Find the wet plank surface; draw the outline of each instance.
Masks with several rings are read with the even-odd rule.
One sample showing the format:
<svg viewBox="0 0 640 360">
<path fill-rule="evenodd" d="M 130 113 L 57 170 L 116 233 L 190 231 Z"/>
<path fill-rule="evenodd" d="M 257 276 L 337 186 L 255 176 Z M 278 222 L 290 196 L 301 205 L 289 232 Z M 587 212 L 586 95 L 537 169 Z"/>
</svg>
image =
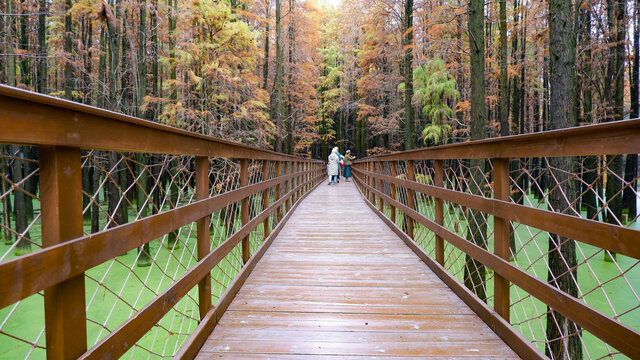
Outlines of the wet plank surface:
<svg viewBox="0 0 640 360">
<path fill-rule="evenodd" d="M 199 353 L 197 359 L 365 359 L 474 358 L 514 359 L 518 356 L 470 310 L 366 205 L 353 184 L 343 182 L 336 186 L 323 184 L 302 202 L 256 267 Z"/>
</svg>

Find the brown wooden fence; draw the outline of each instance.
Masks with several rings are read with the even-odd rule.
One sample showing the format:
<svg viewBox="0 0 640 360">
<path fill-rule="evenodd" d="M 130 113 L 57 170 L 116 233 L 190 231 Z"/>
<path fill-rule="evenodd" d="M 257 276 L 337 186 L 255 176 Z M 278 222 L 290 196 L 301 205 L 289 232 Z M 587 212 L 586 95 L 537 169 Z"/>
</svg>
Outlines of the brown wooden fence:
<svg viewBox="0 0 640 360">
<path fill-rule="evenodd" d="M 640 359 L 640 233 L 637 214 L 627 213 L 620 217 L 616 202 L 622 200 L 624 191 L 637 203 L 637 175 L 626 177 L 620 171 L 623 155 L 640 153 L 640 119 L 435 147 L 366 158 L 358 161 L 354 167 L 355 180 L 370 205 L 445 282 L 509 343 L 514 344 L 512 333 L 514 329 L 551 357 L 560 357 L 564 351 L 587 358 L 607 358 L 621 354 Z"/>
<path fill-rule="evenodd" d="M 282 154 L 184 131 L 120 114 L 0 85 L 0 144 L 4 144 L 1 160 L 5 169 L 11 169 L 12 176 L 3 175 L 3 201 L 3 214 L 9 214 L 10 203 L 27 208 L 26 223 L 18 231 L 18 222 L 26 222 L 18 211 L 13 219 L 8 215 L 2 225 L 6 240 L 0 264 L 0 345 L 17 349 L 8 357 L 46 357 L 51 359 L 90 358 L 118 358 L 124 354 L 169 357 L 190 351 L 199 340 L 189 335 L 213 327 L 263 253 L 301 198 L 319 183 L 325 172 L 321 162 Z M 32 250 L 26 255 L 14 256 L 21 246 Z M 149 260 L 145 267 L 139 267 L 143 258 Z M 88 173 L 96 185 L 87 184 Z M 34 323 L 33 331 L 26 331 Z"/>
</svg>

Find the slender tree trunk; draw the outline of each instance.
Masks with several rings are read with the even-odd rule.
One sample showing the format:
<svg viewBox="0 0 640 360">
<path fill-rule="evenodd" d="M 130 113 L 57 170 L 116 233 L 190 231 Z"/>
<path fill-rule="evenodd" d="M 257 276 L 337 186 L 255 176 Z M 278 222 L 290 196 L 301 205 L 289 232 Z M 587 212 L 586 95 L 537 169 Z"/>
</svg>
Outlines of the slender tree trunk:
<svg viewBox="0 0 640 360">
<path fill-rule="evenodd" d="M 40 93 L 47 93 L 47 59 L 48 51 L 46 39 L 46 14 L 48 11 L 48 0 L 39 0 L 39 11 L 40 13 L 38 17 L 38 56 L 39 54 L 38 62 L 36 91 Z"/>
<path fill-rule="evenodd" d="M 470 50 L 471 80 L 471 140 L 478 140 L 486 137 L 486 126 L 487 122 L 486 115 L 485 93 L 484 16 L 484 0 L 469 0 L 468 22 Z M 465 286 L 471 290 L 481 299 L 485 302 L 487 297 L 485 288 L 486 268 L 479 262 L 466 254 L 465 259 L 464 280 Z M 468 240 L 483 248 L 487 248 L 486 237 L 487 225 L 480 211 L 468 209 L 468 216 L 469 222 L 466 236 Z M 483 194 L 484 175 L 485 165 L 483 160 L 474 159 L 470 161 L 471 176 L 469 187 L 471 192 L 478 195 Z"/>
<path fill-rule="evenodd" d="M 570 1 L 562 0 L 549 0 L 550 56 L 551 101 L 549 118 L 552 129 L 560 129 L 575 125 L 574 103 L 575 99 L 575 40 L 573 33 L 572 5 Z M 577 279 L 576 268 L 577 263 L 575 241 L 553 234 L 549 234 L 548 279 L 549 283 L 572 296 L 578 296 L 578 288 L 573 279 Z M 582 359 L 582 348 L 578 326 L 559 313 L 550 309 L 546 321 L 546 336 L 547 340 L 546 355 L 554 359 Z M 575 215 L 572 206 L 576 198 L 576 183 L 570 176 L 575 167 L 573 157 L 553 157 L 548 159 L 550 168 L 558 182 L 557 186 L 550 185 L 549 206 L 554 211 Z"/>
<path fill-rule="evenodd" d="M 412 104 L 413 90 L 413 68 L 412 64 L 413 58 L 413 0 L 405 0 L 404 22 L 402 43 L 404 48 L 404 57 L 403 64 L 405 89 L 404 94 L 404 120 L 405 124 L 404 135 L 404 150 L 414 149 L 415 145 L 414 132 L 415 134 L 414 111 Z"/>
<path fill-rule="evenodd" d="M 6 50 L 9 55 L 6 62 L 6 72 L 7 84 L 11 86 L 16 86 L 16 67 L 15 56 L 12 55 L 17 53 L 15 46 L 15 20 L 13 16 L 8 16 L 6 22 L 6 34 L 5 38 L 7 39 Z M 13 0 L 6 0 L 5 7 L 7 13 L 13 13 Z"/>
<path fill-rule="evenodd" d="M 149 190 L 148 181 L 149 177 L 144 165 L 149 163 L 149 158 L 147 155 L 138 153 L 136 156 L 136 173 L 141 174 L 138 178 L 138 184 L 135 185 L 136 193 L 136 199 L 137 211 L 139 215 L 139 218 L 145 218 L 148 214 L 149 205 L 151 194 L 147 195 Z M 146 267 L 151 266 L 152 262 L 150 254 L 150 243 L 148 242 L 138 249 L 139 256 L 138 254 L 137 267 Z"/>
<path fill-rule="evenodd" d="M 177 0 L 169 0 L 169 5 L 171 9 L 168 22 L 169 22 L 169 41 L 170 75 L 171 84 L 170 100 L 177 100 L 177 88 L 175 84 L 175 80 L 177 79 L 177 74 L 175 53 L 176 41 L 177 15 L 178 7 Z"/>
<path fill-rule="evenodd" d="M 10 215 L 12 211 L 11 203 L 9 195 L 2 198 L 2 204 L 3 214 L 2 221 L 3 227 L 2 234 L 4 238 L 4 244 L 9 245 L 13 243 L 13 235 L 9 229 L 11 229 L 11 219 Z M 8 177 L 9 177 L 10 173 L 9 160 L 3 157 L 0 160 L 0 173 Z M 10 186 L 5 179 L 0 178 L 0 187 L 3 195 L 8 191 Z M 10 153 L 11 146 L 9 145 L 0 144 L 0 150 L 3 154 Z"/>
<path fill-rule="evenodd" d="M 295 122 L 295 116 L 293 104 L 294 100 L 292 95 L 293 83 L 294 60 L 295 42 L 295 21 L 294 16 L 295 4 L 295 0 L 289 0 L 289 15 L 290 19 L 288 31 L 289 48 L 288 51 L 288 64 L 289 70 L 287 74 L 287 93 L 288 95 L 286 121 L 286 152 L 293 155 L 294 139 L 293 131 Z"/>
<path fill-rule="evenodd" d="M 282 152 L 283 148 L 283 123 L 284 119 L 283 108 L 283 85 L 284 59 L 282 41 L 281 7 L 281 0 L 276 0 L 276 53 L 274 87 L 271 97 L 271 109 L 272 119 L 275 119 L 276 130 L 275 143 L 275 150 L 278 152 Z"/>
<path fill-rule="evenodd" d="M 144 117 L 144 114 L 141 108 L 142 104 L 147 93 L 147 71 L 146 60 L 147 38 L 147 23 L 146 19 L 147 15 L 146 6 L 146 0 L 140 0 L 138 41 L 137 66 L 137 81 L 136 108 L 135 113 L 137 117 Z"/>
<path fill-rule="evenodd" d="M 28 214 L 27 203 L 32 200 L 22 191 L 17 189 L 12 192 L 13 196 L 13 205 L 15 226 L 15 230 L 17 234 L 18 242 L 15 251 L 15 255 L 22 255 L 31 252 L 31 244 L 27 239 L 31 238 L 27 228 L 29 225 L 30 221 Z M 25 176 L 25 165 L 23 160 L 17 160 L 24 158 L 24 147 L 16 145 L 10 145 L 10 154 L 17 159 L 12 160 L 11 171 L 12 178 L 11 179 L 13 183 L 18 183 L 22 182 Z M 24 189 L 26 186 L 22 185 Z"/>
<path fill-rule="evenodd" d="M 269 0 L 266 0 L 266 18 L 265 25 L 264 48 L 264 53 L 263 76 L 263 83 L 262 88 L 266 91 L 268 86 L 269 70 L 269 62 L 270 40 L 270 22 L 271 4 Z"/>
<path fill-rule="evenodd" d="M 634 55 L 632 66 L 630 73 L 630 93 L 631 109 L 630 118 L 634 119 L 640 117 L 639 95 L 640 97 L 640 28 L 640 4 L 636 1 L 633 21 L 634 19 L 633 47 Z M 623 208 L 628 210 L 627 217 L 629 221 L 633 221 L 637 215 L 637 182 L 636 178 L 638 175 L 638 154 L 628 154 L 626 157 L 625 176 L 624 180 L 628 187 L 624 189 L 623 198 Z"/>
<path fill-rule="evenodd" d="M 583 50 L 581 61 L 581 80 L 579 84 L 582 89 L 582 122 L 589 124 L 593 123 L 592 100 L 591 86 L 588 82 L 588 78 L 591 74 L 591 9 L 580 8 L 579 12 L 578 39 Z M 596 218 L 598 204 L 597 195 L 597 156 L 586 156 L 583 162 L 583 181 L 585 184 L 584 194 L 582 196 L 582 206 L 586 208 L 587 218 L 592 219 Z"/>
<path fill-rule="evenodd" d="M 73 0 L 65 0 L 65 19 L 64 17 L 65 24 L 64 47 L 66 59 L 64 69 L 64 75 L 65 79 L 64 92 L 66 99 L 73 100 L 73 92 L 75 79 L 73 77 L 73 70 L 72 66 L 73 52 L 72 39 L 73 31 L 71 9 L 73 5 Z"/>
<path fill-rule="evenodd" d="M 20 38 L 18 47 L 25 54 L 29 52 L 29 45 L 28 26 L 29 16 L 25 13 L 28 11 L 27 4 L 27 0 L 21 0 L 20 13 L 24 15 L 19 17 L 20 29 Z M 29 57 L 23 56 L 20 62 L 20 82 L 24 85 L 29 88 L 31 84 L 30 77 L 31 74 L 29 66 Z"/>
<path fill-rule="evenodd" d="M 610 5 L 615 6 L 610 13 L 616 15 L 614 20 L 616 34 L 615 39 L 616 45 L 613 49 L 615 56 L 615 68 L 612 74 L 614 87 L 613 91 L 614 95 L 613 103 L 614 107 L 614 117 L 609 120 L 614 121 L 622 120 L 624 116 L 624 85 L 625 51 L 625 33 L 626 29 L 625 18 L 626 0 L 616 0 Z M 609 223 L 619 225 L 622 220 L 622 183 L 621 178 L 624 176 L 622 162 L 622 155 L 607 156 L 609 172 L 606 188 L 606 197 L 608 204 L 606 220 Z M 616 258 L 616 254 L 605 251 L 604 257 L 606 261 L 610 261 Z"/>
<path fill-rule="evenodd" d="M 500 0 L 499 7 L 499 25 L 500 71 L 500 93 L 499 112 L 500 134 L 502 136 L 509 136 L 508 111 L 509 104 L 508 81 L 508 74 L 507 70 L 508 66 L 507 26 L 506 13 L 506 0 Z"/>
</svg>

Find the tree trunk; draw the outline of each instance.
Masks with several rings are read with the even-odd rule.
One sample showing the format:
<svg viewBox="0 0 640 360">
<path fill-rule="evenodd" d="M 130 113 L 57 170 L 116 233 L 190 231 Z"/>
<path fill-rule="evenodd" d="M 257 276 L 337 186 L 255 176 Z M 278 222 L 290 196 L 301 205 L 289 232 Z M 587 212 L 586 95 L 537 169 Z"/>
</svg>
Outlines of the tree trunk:
<svg viewBox="0 0 640 360">
<path fill-rule="evenodd" d="M 484 0 L 470 0 L 468 20 L 470 50 L 471 80 L 471 140 L 478 140 L 486 137 L 485 73 L 484 42 Z M 465 259 L 464 280 L 465 286 L 475 293 L 481 300 L 486 301 L 485 279 L 486 275 L 486 268 L 479 262 L 466 254 Z M 468 216 L 469 222 L 466 236 L 468 240 L 483 248 L 487 249 L 486 237 L 487 225 L 483 218 L 482 213 L 476 210 L 468 209 Z M 467 175 L 474 178 L 470 181 L 469 188 L 472 194 L 483 195 L 484 173 L 485 167 L 484 160 L 474 159 L 470 161 L 471 173 Z"/>
<path fill-rule="evenodd" d="M 38 61 L 37 76 L 36 91 L 40 93 L 47 93 L 47 59 L 48 51 L 46 39 L 46 14 L 48 11 L 48 0 L 40 0 L 39 3 L 38 30 Z"/>
<path fill-rule="evenodd" d="M 31 238 L 27 228 L 30 224 L 29 213 L 27 202 L 31 202 L 31 198 L 19 189 L 15 189 L 12 193 L 13 197 L 13 205 L 16 236 L 18 242 L 15 251 L 15 255 L 22 255 L 31 252 L 31 244 L 29 240 Z M 11 181 L 15 184 L 22 182 L 25 176 L 25 161 L 19 159 L 25 158 L 24 147 L 16 145 L 10 145 L 10 154 L 16 158 L 12 160 L 11 169 L 12 176 Z M 22 188 L 26 190 L 26 184 L 22 184 Z"/>
<path fill-rule="evenodd" d="M 572 5 L 570 1 L 562 0 L 549 0 L 550 56 L 550 89 L 551 93 L 549 113 L 551 129 L 559 129 L 573 126 L 575 119 L 575 95 L 575 39 L 573 35 Z M 561 237 L 555 234 L 549 234 L 548 282 L 571 296 L 578 296 L 578 286 L 572 279 L 577 278 L 576 270 L 577 260 L 574 240 Z M 551 310 L 546 319 L 546 338 L 549 339 L 546 345 L 546 355 L 554 359 L 582 359 L 582 350 L 580 338 L 579 327 L 559 313 Z M 550 186 L 549 205 L 553 211 L 571 214 L 576 214 L 571 207 L 577 195 L 575 181 L 569 177 L 574 170 L 574 160 L 570 157 L 553 157 L 548 159 L 550 168 L 559 184 Z"/>
<path fill-rule="evenodd" d="M 149 159 L 147 155 L 138 153 L 136 156 L 136 173 L 139 174 L 138 179 L 138 184 L 135 185 L 136 193 L 136 201 L 138 216 L 138 218 L 143 218 L 147 216 L 149 207 L 150 198 L 148 182 L 148 174 L 144 166 L 149 163 Z M 148 242 L 138 249 L 137 267 L 146 267 L 151 266 L 152 262 L 150 254 L 150 243 Z"/>
<path fill-rule="evenodd" d="M 266 3 L 266 17 L 265 26 L 264 49 L 264 53 L 263 76 L 263 83 L 262 88 L 266 91 L 268 86 L 269 68 L 269 62 L 270 40 L 270 16 L 271 4 L 269 0 L 266 0 L 265 5 Z"/>
<path fill-rule="evenodd" d="M 615 3 L 608 3 L 615 6 L 610 13 L 615 14 L 615 27 L 616 35 L 615 39 L 616 45 L 612 50 L 615 51 L 615 68 L 612 74 L 614 87 L 613 92 L 614 117 L 608 120 L 613 121 L 623 120 L 624 115 L 624 84 L 625 50 L 625 33 L 626 29 L 625 18 L 626 0 L 616 0 Z M 607 156 L 609 172 L 606 188 L 606 197 L 608 204 L 606 222 L 617 225 L 621 224 L 622 218 L 622 183 L 621 178 L 624 177 L 622 160 L 622 155 Z M 605 251 L 604 255 L 605 261 L 611 261 L 617 257 L 615 253 Z"/>
<path fill-rule="evenodd" d="M 636 2 L 634 10 L 634 22 L 633 45 L 634 57 L 630 74 L 630 85 L 631 109 L 630 118 L 634 119 L 640 117 L 639 95 L 640 97 L 640 23 L 640 4 Z M 631 223 L 637 215 L 637 182 L 636 178 L 638 175 L 638 154 L 628 154 L 626 157 L 625 176 L 624 180 L 628 187 L 624 189 L 623 198 L 623 208 L 628 210 L 627 217 Z"/>
<path fill-rule="evenodd" d="M 412 105 L 413 89 L 413 70 L 412 66 L 413 54 L 413 0 L 405 0 L 405 5 L 403 35 L 402 42 L 404 50 L 404 59 L 403 64 L 405 89 L 404 94 L 404 150 L 414 149 L 415 145 L 414 132 L 414 110 Z"/>
<path fill-rule="evenodd" d="M 73 93 L 74 83 L 72 63 L 73 54 L 72 33 L 73 31 L 71 9 L 73 5 L 73 0 L 65 0 L 65 27 L 64 44 L 65 58 L 64 77 L 65 78 L 64 89 L 65 99 L 73 100 Z"/>
<path fill-rule="evenodd" d="M 281 0 L 276 0 L 276 52 L 274 86 L 271 97 L 271 109 L 272 121 L 275 117 L 276 132 L 275 137 L 275 152 L 282 152 L 283 148 L 283 123 L 284 119 L 283 108 L 283 83 L 284 59 L 282 41 L 281 7 Z"/>
<path fill-rule="evenodd" d="M 13 16 L 8 16 L 6 23 L 6 34 L 5 38 L 7 39 L 6 50 L 9 55 L 6 61 L 6 72 L 7 84 L 11 86 L 16 86 L 16 69 L 15 56 L 12 54 L 16 54 L 16 50 L 14 46 L 15 40 L 15 25 L 14 27 L 15 20 Z M 13 12 L 13 0 L 6 0 L 5 8 L 8 14 Z"/>
<path fill-rule="evenodd" d="M 508 65 L 507 32 L 506 7 L 506 0 L 500 0 L 499 7 L 499 42 L 500 64 L 500 93 L 499 112 L 500 134 L 502 136 L 509 136 L 508 111 L 509 104 L 508 81 L 508 74 L 507 69 Z"/>
</svg>

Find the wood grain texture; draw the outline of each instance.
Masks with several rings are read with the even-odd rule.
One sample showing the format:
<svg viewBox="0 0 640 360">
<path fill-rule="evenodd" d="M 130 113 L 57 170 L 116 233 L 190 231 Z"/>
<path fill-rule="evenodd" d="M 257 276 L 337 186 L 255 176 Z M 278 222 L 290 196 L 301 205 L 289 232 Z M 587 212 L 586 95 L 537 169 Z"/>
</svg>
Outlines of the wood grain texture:
<svg viewBox="0 0 640 360">
<path fill-rule="evenodd" d="M 202 348 L 196 359 L 309 359 L 332 358 L 358 359 L 379 358 L 488 358 L 501 359 L 518 358 L 516 354 L 461 300 L 364 204 L 353 183 L 342 183 L 335 185 L 322 184 L 302 202 L 253 271 Z"/>
</svg>

